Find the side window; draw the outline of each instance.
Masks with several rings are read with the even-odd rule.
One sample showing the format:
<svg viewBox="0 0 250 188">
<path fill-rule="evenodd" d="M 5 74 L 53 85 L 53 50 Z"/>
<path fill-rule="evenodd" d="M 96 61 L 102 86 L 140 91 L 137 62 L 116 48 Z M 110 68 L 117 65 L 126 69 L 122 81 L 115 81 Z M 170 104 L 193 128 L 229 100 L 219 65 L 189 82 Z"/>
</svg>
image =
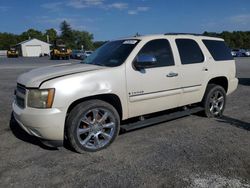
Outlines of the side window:
<svg viewBox="0 0 250 188">
<path fill-rule="evenodd" d="M 220 61 L 233 60 L 233 58 L 231 54 L 230 50 L 227 46 L 224 41 L 208 40 L 203 40 L 203 42 L 207 48 L 214 59 L 216 61 Z"/>
<path fill-rule="evenodd" d="M 190 39 L 176 39 L 176 42 L 178 50 L 180 55 L 182 65 L 183 64 L 189 64 L 202 63 L 204 60 L 204 56 L 198 44 L 194 40 Z"/>
<path fill-rule="evenodd" d="M 157 64 L 153 67 L 157 67 L 170 66 L 174 65 L 174 60 L 170 44 L 167 39 L 158 39 L 150 41 L 144 45 L 138 54 L 139 55 L 152 55 L 156 58 L 157 62 Z"/>
</svg>

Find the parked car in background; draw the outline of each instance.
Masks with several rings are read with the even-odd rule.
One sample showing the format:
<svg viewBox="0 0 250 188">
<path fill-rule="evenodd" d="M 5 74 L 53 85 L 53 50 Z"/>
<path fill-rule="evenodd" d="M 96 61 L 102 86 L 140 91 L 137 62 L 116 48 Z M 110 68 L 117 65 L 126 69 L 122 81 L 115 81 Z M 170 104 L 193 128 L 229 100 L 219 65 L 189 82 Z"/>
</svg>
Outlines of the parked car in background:
<svg viewBox="0 0 250 188">
<path fill-rule="evenodd" d="M 249 49 L 245 50 L 247 49 L 234 49 L 230 51 L 232 52 L 231 53 L 233 57 L 250 57 L 250 50 Z"/>
<path fill-rule="evenodd" d="M 86 58 L 92 54 L 94 52 L 92 51 L 85 51 L 84 54 L 84 58 Z"/>
<path fill-rule="evenodd" d="M 243 48 L 242 50 L 242 56 L 246 57 L 250 57 L 250 50 L 248 49 L 244 50 Z"/>
<path fill-rule="evenodd" d="M 234 57 L 238 57 L 239 49 L 232 49 L 231 52 L 232 56 Z"/>
<path fill-rule="evenodd" d="M 8 58 L 13 57 L 18 57 L 19 54 L 16 48 L 15 47 L 11 47 L 8 51 L 7 49 L 7 56 Z"/>
<path fill-rule="evenodd" d="M 73 59 L 84 59 L 84 56 L 85 54 L 83 50 L 72 50 L 72 53 L 70 57 Z"/>
</svg>

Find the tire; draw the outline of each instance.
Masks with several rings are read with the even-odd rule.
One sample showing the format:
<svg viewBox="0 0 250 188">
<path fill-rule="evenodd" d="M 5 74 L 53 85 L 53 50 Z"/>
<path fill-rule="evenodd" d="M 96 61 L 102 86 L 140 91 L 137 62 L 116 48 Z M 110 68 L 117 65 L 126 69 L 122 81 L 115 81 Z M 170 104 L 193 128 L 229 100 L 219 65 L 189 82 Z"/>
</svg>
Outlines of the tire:
<svg viewBox="0 0 250 188">
<path fill-rule="evenodd" d="M 66 121 L 66 132 L 67 138 L 70 144 L 74 150 L 80 153 L 89 152 L 95 152 L 103 149 L 107 147 L 114 141 L 118 134 L 120 129 L 120 118 L 116 109 L 110 104 L 100 100 L 88 100 L 90 101 L 82 102 L 72 109 Z"/>
<path fill-rule="evenodd" d="M 204 97 L 202 101 L 202 105 L 204 108 L 204 115 L 209 118 L 220 117 L 221 117 L 224 111 L 226 102 L 226 93 L 224 88 L 218 85 L 214 84 L 208 84 Z"/>
</svg>

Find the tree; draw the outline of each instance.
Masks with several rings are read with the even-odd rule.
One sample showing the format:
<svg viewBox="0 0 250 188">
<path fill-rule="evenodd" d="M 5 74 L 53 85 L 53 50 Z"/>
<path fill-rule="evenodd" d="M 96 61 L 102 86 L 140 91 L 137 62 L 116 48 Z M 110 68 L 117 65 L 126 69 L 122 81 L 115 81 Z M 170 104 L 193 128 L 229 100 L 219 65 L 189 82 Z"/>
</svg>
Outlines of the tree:
<svg viewBox="0 0 250 188">
<path fill-rule="evenodd" d="M 94 45 L 94 49 L 96 49 L 100 47 L 108 41 L 96 41 L 92 44 Z"/>
<path fill-rule="evenodd" d="M 86 31 L 81 31 L 73 30 L 74 42 L 74 47 L 78 49 L 81 49 L 82 45 L 85 50 L 92 50 L 94 49 L 93 40 L 92 42 L 93 38 L 93 34 L 90 33 Z"/>
<path fill-rule="evenodd" d="M 230 48 L 237 48 L 250 49 L 250 31 L 244 31 L 246 32 L 240 31 L 232 31 L 234 32 L 223 31 L 222 33 L 206 32 L 202 33 L 207 36 L 218 37 L 223 38 Z"/>
<path fill-rule="evenodd" d="M 18 36 L 14 34 L 8 33 L 4 32 L 6 33 L 0 33 L 0 50 L 7 50 L 10 48 L 8 47 L 14 46 L 19 42 L 18 37 Z"/>
<path fill-rule="evenodd" d="M 49 29 L 47 29 L 44 35 L 45 35 L 45 36 L 47 40 L 47 35 L 49 38 L 49 42 L 52 43 L 55 39 L 56 41 L 57 35 L 57 31 L 55 29 L 51 28 Z"/>
<path fill-rule="evenodd" d="M 43 33 L 40 31 L 34 29 L 31 29 L 27 30 L 28 31 L 22 33 L 19 37 L 19 40 L 22 41 L 34 38 L 44 41 L 45 41 L 45 37 Z"/>
<path fill-rule="evenodd" d="M 72 30 L 70 24 L 68 23 L 64 20 L 60 25 L 61 35 L 62 40 L 70 47 L 73 47 L 74 45 L 74 39 Z"/>
</svg>

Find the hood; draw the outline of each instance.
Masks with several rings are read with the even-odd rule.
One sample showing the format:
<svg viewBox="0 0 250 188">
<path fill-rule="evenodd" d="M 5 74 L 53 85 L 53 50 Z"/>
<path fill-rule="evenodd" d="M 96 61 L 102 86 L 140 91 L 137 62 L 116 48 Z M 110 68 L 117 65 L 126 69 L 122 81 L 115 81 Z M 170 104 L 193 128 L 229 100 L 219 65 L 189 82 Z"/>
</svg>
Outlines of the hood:
<svg viewBox="0 0 250 188">
<path fill-rule="evenodd" d="M 27 87 L 39 87 L 42 82 L 58 77 L 79 73 L 96 70 L 105 68 L 106 67 L 77 63 L 69 63 L 65 64 L 62 64 L 51 66 L 34 69 L 30 71 L 19 76 L 17 80 L 18 83 L 23 85 Z"/>
</svg>

